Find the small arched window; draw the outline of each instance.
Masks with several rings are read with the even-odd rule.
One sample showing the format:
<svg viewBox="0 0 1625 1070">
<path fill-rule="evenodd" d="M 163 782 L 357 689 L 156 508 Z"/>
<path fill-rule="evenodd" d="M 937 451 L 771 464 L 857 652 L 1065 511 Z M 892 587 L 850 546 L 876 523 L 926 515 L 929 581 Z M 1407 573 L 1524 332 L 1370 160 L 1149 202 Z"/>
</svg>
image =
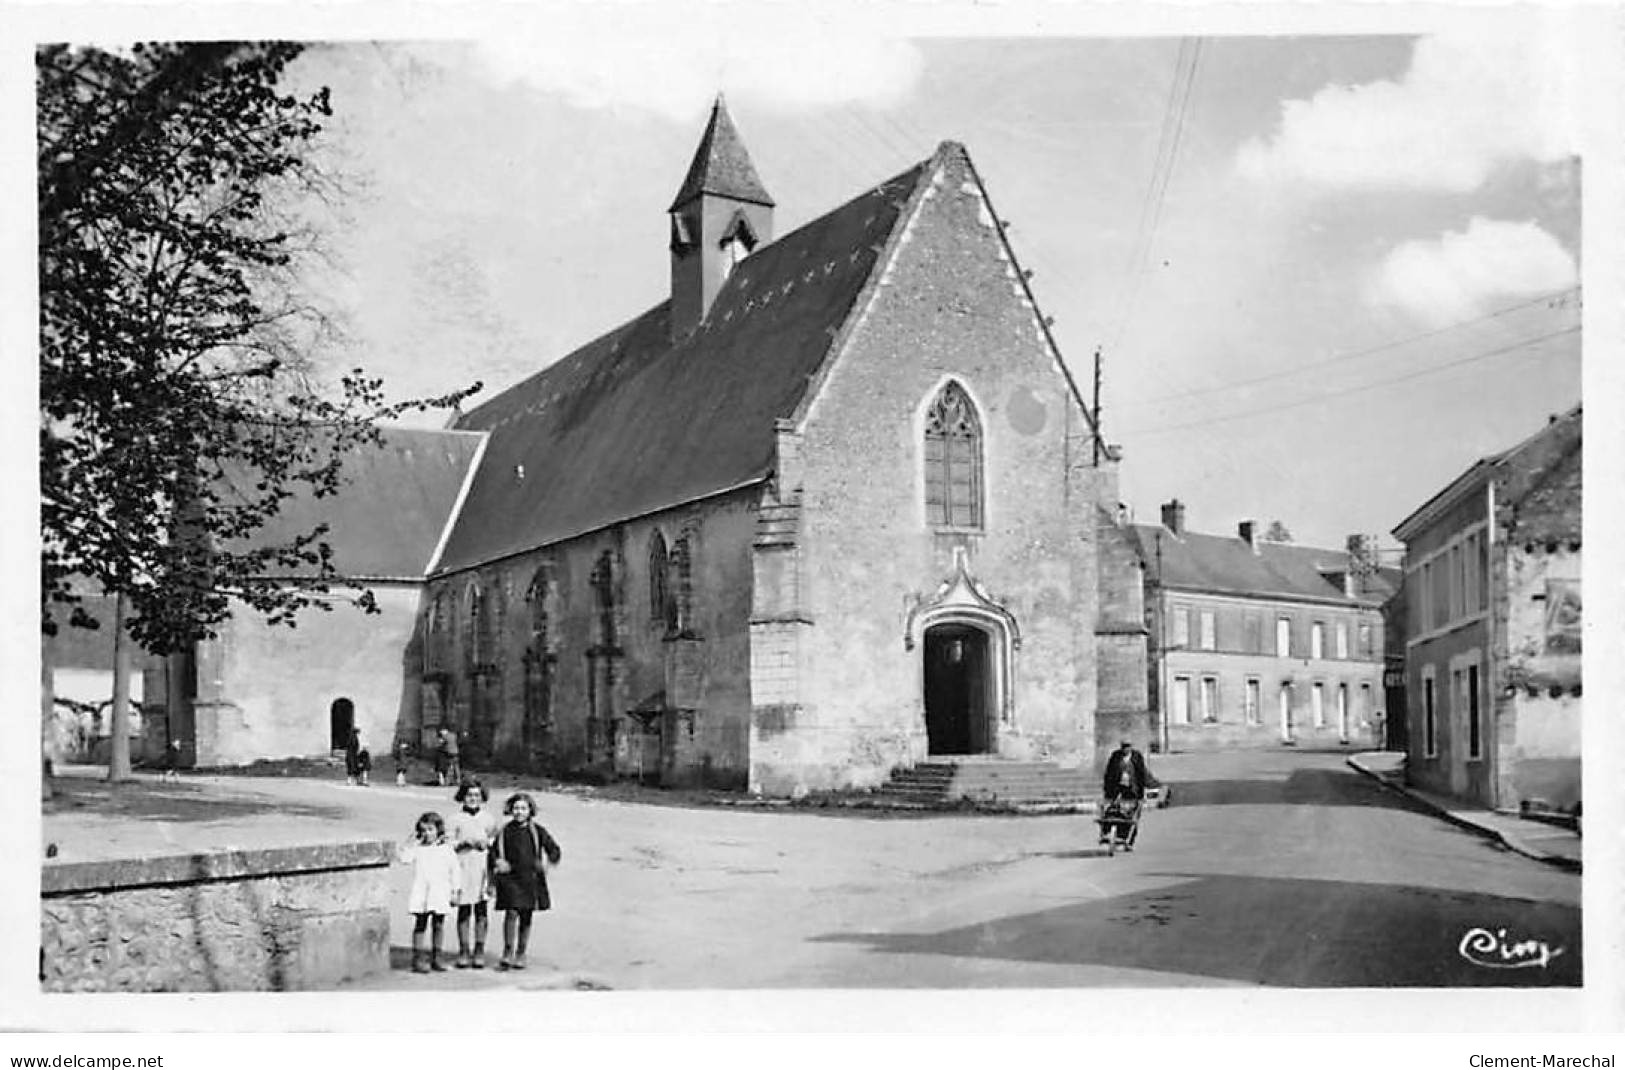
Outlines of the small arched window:
<svg viewBox="0 0 1625 1070">
<path fill-rule="evenodd" d="M 983 525 L 983 489 L 980 422 L 971 399 L 958 383 L 949 381 L 938 395 L 926 416 L 924 436 L 925 499 L 927 522 L 935 527 L 978 528 Z"/>
</svg>

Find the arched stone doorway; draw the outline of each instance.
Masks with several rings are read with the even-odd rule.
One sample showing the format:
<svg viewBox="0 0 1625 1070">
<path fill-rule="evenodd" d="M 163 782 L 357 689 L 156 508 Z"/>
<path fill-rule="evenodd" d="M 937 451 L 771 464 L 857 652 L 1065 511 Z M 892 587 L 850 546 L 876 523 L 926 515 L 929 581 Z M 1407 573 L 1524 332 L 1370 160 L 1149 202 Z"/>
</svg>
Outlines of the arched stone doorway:
<svg viewBox="0 0 1625 1070">
<path fill-rule="evenodd" d="M 945 622 L 924 630 L 923 657 L 925 719 L 929 755 L 964 755 L 992 753 L 995 749 L 998 704 L 995 700 L 995 677 L 990 636 L 984 629 L 962 622 Z"/>
<path fill-rule="evenodd" d="M 354 725 L 354 705 L 350 699 L 342 697 L 333 701 L 330 707 L 330 749 L 335 750 L 343 750 L 347 748 Z"/>
</svg>

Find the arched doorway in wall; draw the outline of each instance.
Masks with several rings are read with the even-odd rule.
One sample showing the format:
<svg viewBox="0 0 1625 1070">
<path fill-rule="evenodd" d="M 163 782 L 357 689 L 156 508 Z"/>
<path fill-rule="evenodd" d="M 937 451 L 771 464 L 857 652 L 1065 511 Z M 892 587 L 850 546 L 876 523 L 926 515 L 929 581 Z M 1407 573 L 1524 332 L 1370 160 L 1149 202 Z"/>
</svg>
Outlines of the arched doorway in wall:
<svg viewBox="0 0 1625 1070">
<path fill-rule="evenodd" d="M 330 707 L 330 748 L 335 751 L 346 749 L 354 726 L 354 706 L 352 701 L 344 696 L 333 701 Z"/>
<path fill-rule="evenodd" d="M 930 756 L 983 754 L 994 751 L 998 705 L 995 699 L 995 675 L 991 637 L 982 627 L 960 621 L 949 621 L 926 628 L 924 635 L 923 658 L 925 717 Z"/>
</svg>

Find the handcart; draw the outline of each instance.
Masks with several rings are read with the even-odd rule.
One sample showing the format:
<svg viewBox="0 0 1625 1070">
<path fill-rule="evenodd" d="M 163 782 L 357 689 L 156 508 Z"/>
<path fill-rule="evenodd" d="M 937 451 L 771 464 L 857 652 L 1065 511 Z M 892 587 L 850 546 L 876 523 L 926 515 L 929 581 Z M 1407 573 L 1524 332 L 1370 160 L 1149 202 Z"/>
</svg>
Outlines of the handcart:
<svg viewBox="0 0 1625 1070">
<path fill-rule="evenodd" d="M 1136 839 L 1142 808 L 1142 801 L 1128 796 L 1115 796 L 1102 801 L 1097 812 L 1096 822 L 1099 826 L 1101 843 L 1107 847 L 1109 855 L 1115 854 L 1117 849 L 1132 850 Z"/>
</svg>

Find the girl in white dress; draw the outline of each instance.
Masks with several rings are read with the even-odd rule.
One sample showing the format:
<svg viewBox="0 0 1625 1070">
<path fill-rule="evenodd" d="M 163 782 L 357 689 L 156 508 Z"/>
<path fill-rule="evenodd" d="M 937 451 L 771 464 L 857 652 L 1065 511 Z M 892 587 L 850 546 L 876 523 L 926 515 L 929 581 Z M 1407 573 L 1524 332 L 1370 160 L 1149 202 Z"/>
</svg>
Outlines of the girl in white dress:
<svg viewBox="0 0 1625 1070">
<path fill-rule="evenodd" d="M 449 837 L 460 864 L 461 884 L 456 903 L 456 923 L 459 951 L 455 967 L 482 969 L 486 966 L 484 948 L 488 930 L 489 902 L 494 893 L 488 867 L 489 850 L 501 824 L 500 818 L 486 808 L 487 794 L 477 779 L 465 778 L 454 795 L 461 808 L 451 819 Z M 472 918 L 473 932 L 472 955 L 470 951 L 470 924 Z"/>
<path fill-rule="evenodd" d="M 461 870 L 452 846 L 446 839 L 444 819 L 436 812 L 425 812 L 415 823 L 413 839 L 402 846 L 401 857 L 412 866 L 412 882 L 408 900 L 408 911 L 414 915 L 412 972 L 444 971 L 445 967 L 440 961 L 446 915 L 456 901 L 461 885 Z M 432 920 L 432 946 L 427 953 L 422 945 Z"/>
</svg>

